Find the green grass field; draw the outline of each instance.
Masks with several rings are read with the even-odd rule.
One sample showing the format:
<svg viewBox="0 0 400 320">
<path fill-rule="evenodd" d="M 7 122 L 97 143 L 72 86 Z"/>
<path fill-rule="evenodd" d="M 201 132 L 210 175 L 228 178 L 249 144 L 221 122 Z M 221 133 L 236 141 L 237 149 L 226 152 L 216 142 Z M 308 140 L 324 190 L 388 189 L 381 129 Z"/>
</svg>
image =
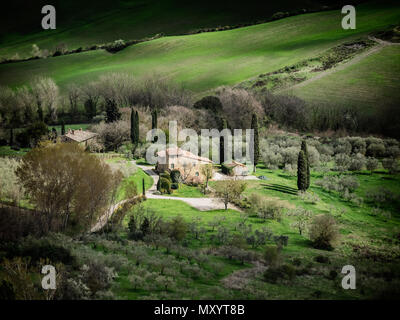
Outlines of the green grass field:
<svg viewBox="0 0 400 320">
<path fill-rule="evenodd" d="M 30 149 L 28 148 L 23 148 L 17 151 L 18 150 L 14 150 L 9 146 L 0 146 L 0 157 L 7 157 L 14 156 L 21 157 L 27 153 Z"/>
<path fill-rule="evenodd" d="M 111 2 L 104 0 L 95 1 L 91 0 L 82 2 L 75 0 L 66 2 L 58 0 L 51 1 L 57 11 L 57 30 L 42 30 L 39 23 L 42 17 L 41 9 L 47 2 L 41 0 L 29 1 L 16 0 L 9 4 L 12 16 L 7 9 L 0 12 L 0 56 L 11 56 L 17 53 L 22 57 L 29 56 L 34 43 L 42 49 L 54 50 L 57 45 L 64 43 L 71 49 L 109 42 L 119 39 L 140 39 L 162 33 L 166 35 L 176 35 L 191 31 L 199 28 L 223 26 L 256 21 L 268 18 L 273 14 L 280 11 L 293 11 L 301 9 L 320 9 L 323 1 L 301 1 L 285 0 L 275 3 L 249 0 L 245 5 L 238 1 L 216 1 L 206 0 L 199 2 L 195 1 L 169 0 L 158 1 L 154 0 L 119 0 Z M 25 10 L 19 10 L 23 6 Z"/>
<path fill-rule="evenodd" d="M 78 130 L 81 128 L 83 130 L 87 130 L 88 128 L 91 124 L 87 123 L 83 123 L 79 124 L 66 124 L 65 127 L 66 132 L 69 130 L 67 129 Z M 58 125 L 54 126 L 49 126 L 49 130 L 51 130 L 54 128 L 56 129 L 58 134 L 60 135 L 61 133 L 61 125 Z"/>
<path fill-rule="evenodd" d="M 174 192 L 170 195 L 172 196 L 179 197 L 196 198 L 200 198 L 204 197 L 204 195 L 201 191 L 199 187 L 185 185 L 183 183 L 179 185 L 179 189 L 175 190 L 172 191 Z"/>
<path fill-rule="evenodd" d="M 348 66 L 345 70 L 340 70 L 315 81 L 298 88 L 287 91 L 307 101 L 319 104 L 333 104 L 351 106 L 363 106 L 364 113 L 379 108 L 379 105 L 397 104 L 400 99 L 400 93 L 397 86 L 400 82 L 400 46 L 392 46 L 384 48 L 380 51 L 369 56 L 355 64 Z"/>
<path fill-rule="evenodd" d="M 142 169 L 138 168 L 137 167 L 137 171 L 133 174 L 122 181 L 117 193 L 116 199 L 119 201 L 123 200 L 127 198 L 126 194 L 126 190 L 128 185 L 133 184 L 136 186 L 137 193 L 141 195 L 143 187 L 143 178 L 145 182 L 145 188 L 146 190 L 150 188 L 153 184 L 153 180 L 151 176 L 147 175 Z M 111 159 L 107 161 L 109 162 L 114 160 L 115 159 Z"/>
<path fill-rule="evenodd" d="M 247 221 L 255 229 L 266 227 L 272 231 L 274 235 L 284 235 L 289 236 L 289 245 L 282 250 L 284 261 L 291 263 L 296 258 L 301 260 L 303 265 L 318 271 L 313 277 L 299 276 L 289 285 L 265 283 L 260 279 L 254 279 L 258 285 L 266 290 L 271 299 L 303 299 L 309 297 L 312 292 L 320 292 L 321 297 L 328 299 L 354 299 L 364 296 L 361 290 L 338 290 L 340 283 L 327 279 L 327 273 L 331 270 L 340 270 L 344 264 L 354 264 L 362 273 L 374 266 L 378 269 L 388 267 L 379 261 L 363 260 L 358 260 L 354 254 L 354 248 L 360 245 L 367 244 L 384 254 L 391 252 L 390 239 L 394 238 L 399 231 L 400 217 L 394 207 L 389 209 L 394 213 L 390 219 L 372 213 L 372 209 L 375 204 L 368 202 L 367 193 L 371 188 L 387 188 L 396 194 L 400 194 L 400 175 L 390 176 L 385 171 L 378 171 L 372 174 L 365 172 L 353 173 L 360 183 L 360 188 L 355 192 L 366 200 L 363 205 L 357 206 L 341 198 L 338 194 L 325 191 L 314 183 L 324 174 L 317 172 L 312 172 L 312 180 L 311 187 L 309 192 L 318 196 L 319 200 L 314 204 L 297 196 L 296 178 L 289 175 L 280 170 L 268 170 L 259 165 L 256 175 L 265 175 L 269 180 L 259 180 L 249 181 L 245 194 L 258 193 L 274 200 L 278 200 L 286 209 L 281 222 L 268 219 L 264 221 L 256 216 L 250 216 Z M 196 240 L 191 236 L 187 238 L 186 243 L 189 248 L 199 250 L 216 246 L 212 238 L 216 232 L 209 223 L 215 219 L 223 219 L 221 225 L 229 229 L 233 233 L 237 232 L 236 225 L 241 219 L 240 212 L 233 210 L 216 210 L 201 212 L 181 201 L 149 199 L 142 204 L 145 208 L 155 211 L 167 221 L 180 214 L 188 223 L 199 217 L 201 225 L 207 230 L 206 236 L 201 240 Z M 314 216 L 323 213 L 332 213 L 338 223 L 341 236 L 340 242 L 334 251 L 323 251 L 313 248 L 310 244 L 307 235 L 300 235 L 296 229 L 291 225 L 294 221 L 294 217 L 287 215 L 290 210 L 300 206 L 312 211 Z M 330 259 L 329 264 L 320 264 L 315 262 L 315 258 L 322 254 Z M 128 283 L 124 284 L 125 290 L 121 289 L 117 292 L 123 296 L 138 298 L 129 294 Z M 123 226 L 128 227 L 129 213 L 124 219 Z M 252 250 L 261 253 L 265 250 L 263 246 Z M 123 284 L 126 280 L 124 275 L 120 280 Z"/>
<path fill-rule="evenodd" d="M 127 72 L 139 77 L 154 73 L 175 81 L 196 92 L 204 92 L 222 85 L 232 85 L 262 73 L 272 71 L 317 55 L 335 45 L 364 35 L 372 31 L 381 29 L 398 22 L 400 15 L 400 8 L 395 5 L 364 4 L 357 7 L 357 30 L 344 30 L 340 28 L 341 14 L 338 10 L 296 16 L 268 23 L 227 31 L 208 33 L 186 36 L 172 36 L 154 40 L 129 47 L 115 54 L 111 54 L 101 50 L 33 61 L 0 65 L 0 84 L 16 86 L 24 84 L 39 75 L 51 77 L 63 88 L 71 83 L 82 84 L 95 79 L 106 72 Z"/>
</svg>

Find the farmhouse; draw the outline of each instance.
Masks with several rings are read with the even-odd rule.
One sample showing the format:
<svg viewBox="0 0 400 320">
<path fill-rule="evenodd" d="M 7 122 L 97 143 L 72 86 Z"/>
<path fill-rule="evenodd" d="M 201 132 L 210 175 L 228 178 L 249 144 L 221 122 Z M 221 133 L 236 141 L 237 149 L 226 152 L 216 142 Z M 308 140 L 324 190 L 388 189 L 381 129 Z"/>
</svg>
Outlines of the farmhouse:
<svg viewBox="0 0 400 320">
<path fill-rule="evenodd" d="M 188 151 L 181 149 L 177 147 L 168 148 L 157 153 L 159 160 L 156 166 L 156 170 L 159 172 L 163 172 L 167 170 L 172 170 L 176 169 L 180 171 L 183 176 L 190 180 L 203 180 L 204 176 L 201 171 L 202 167 L 208 164 L 212 164 L 212 161 L 210 159 L 196 155 Z"/>
<path fill-rule="evenodd" d="M 66 142 L 75 142 L 81 145 L 86 146 L 87 146 L 88 142 L 93 139 L 97 136 L 97 133 L 89 132 L 90 131 L 85 131 L 80 128 L 79 130 L 68 129 L 67 133 L 61 137 L 61 141 Z"/>
</svg>

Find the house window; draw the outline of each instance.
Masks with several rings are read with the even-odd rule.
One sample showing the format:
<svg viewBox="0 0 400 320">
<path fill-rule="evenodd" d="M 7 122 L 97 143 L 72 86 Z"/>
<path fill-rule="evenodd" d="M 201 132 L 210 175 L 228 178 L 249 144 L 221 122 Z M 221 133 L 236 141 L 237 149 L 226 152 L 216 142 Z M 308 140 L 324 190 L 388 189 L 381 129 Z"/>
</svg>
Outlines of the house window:
<svg viewBox="0 0 400 320">
<path fill-rule="evenodd" d="M 173 170 L 174 168 L 174 164 L 172 162 L 171 167 Z"/>
<path fill-rule="evenodd" d="M 199 176 L 199 172 L 196 172 L 195 175 L 198 176 Z"/>
</svg>

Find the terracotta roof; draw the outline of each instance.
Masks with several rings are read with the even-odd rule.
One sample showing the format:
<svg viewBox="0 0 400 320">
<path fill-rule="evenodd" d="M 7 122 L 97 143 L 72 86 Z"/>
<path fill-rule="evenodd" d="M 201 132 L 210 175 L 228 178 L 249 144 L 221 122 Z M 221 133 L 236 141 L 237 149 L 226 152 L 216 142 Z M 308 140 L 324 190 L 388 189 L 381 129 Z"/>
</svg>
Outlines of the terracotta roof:
<svg viewBox="0 0 400 320">
<path fill-rule="evenodd" d="M 68 132 L 62 137 L 78 142 L 83 142 L 95 137 L 96 135 L 97 137 L 97 133 L 86 131 L 81 130 L 83 129 L 75 130 L 68 129 Z"/>
<path fill-rule="evenodd" d="M 158 156 L 163 158 L 166 157 L 166 152 L 167 152 L 169 156 L 175 156 L 187 158 L 191 159 L 205 162 L 212 163 L 212 161 L 210 159 L 196 155 L 188 151 L 184 150 L 181 149 L 177 147 L 172 147 L 174 148 L 168 148 L 165 150 L 164 150 L 157 152 L 157 154 Z"/>
<path fill-rule="evenodd" d="M 239 166 L 246 167 L 246 165 L 241 163 L 234 160 L 232 160 L 232 161 L 228 163 L 224 163 L 225 166 L 234 167 Z"/>
</svg>

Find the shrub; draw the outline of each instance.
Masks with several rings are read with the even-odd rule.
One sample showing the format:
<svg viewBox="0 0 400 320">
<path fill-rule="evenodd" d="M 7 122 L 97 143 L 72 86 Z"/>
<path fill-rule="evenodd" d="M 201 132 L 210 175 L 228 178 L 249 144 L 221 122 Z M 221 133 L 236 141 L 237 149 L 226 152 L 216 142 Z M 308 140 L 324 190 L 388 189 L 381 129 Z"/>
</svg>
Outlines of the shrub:
<svg viewBox="0 0 400 320">
<path fill-rule="evenodd" d="M 367 190 L 366 194 L 366 198 L 371 202 L 375 203 L 381 206 L 385 204 L 393 202 L 396 198 L 395 194 L 390 190 L 388 188 L 382 187 L 381 188 L 371 189 Z"/>
<path fill-rule="evenodd" d="M 352 147 L 352 153 L 355 154 L 360 153 L 358 154 L 365 155 L 366 151 L 366 142 L 363 138 L 359 137 L 348 137 L 347 139 L 350 143 Z"/>
<path fill-rule="evenodd" d="M 292 280 L 293 280 L 296 274 L 296 270 L 292 265 L 286 264 L 281 266 L 275 267 L 271 267 L 267 269 L 264 273 L 264 280 L 267 282 L 273 283 L 277 283 L 279 279 Z"/>
<path fill-rule="evenodd" d="M 130 127 L 127 121 L 115 121 L 108 123 L 101 123 L 97 125 L 93 126 L 92 130 L 98 134 L 98 139 L 105 147 L 107 151 L 112 151 L 116 150 L 125 142 L 130 141 Z"/>
<path fill-rule="evenodd" d="M 265 165 L 268 169 L 276 169 L 282 164 L 283 160 L 282 155 L 273 151 L 268 148 L 267 150 L 262 149 L 261 152 L 261 156 L 263 161 Z"/>
<path fill-rule="evenodd" d="M 184 219 L 180 216 L 176 216 L 168 223 L 169 233 L 170 237 L 178 241 L 180 241 L 184 239 L 186 235 L 188 228 L 188 226 Z"/>
<path fill-rule="evenodd" d="M 276 267 L 280 264 L 281 260 L 281 254 L 279 248 L 276 246 L 268 246 L 265 248 L 264 255 L 265 263 L 271 267 Z"/>
<path fill-rule="evenodd" d="M 399 168 L 398 160 L 395 158 L 386 158 L 382 160 L 382 164 L 385 169 L 388 170 L 389 174 L 394 174 L 400 171 L 400 166 Z"/>
<path fill-rule="evenodd" d="M 172 192 L 171 185 L 171 181 L 163 177 L 161 178 L 160 178 L 157 184 L 157 189 L 162 193 L 166 193 L 171 194 Z"/>
<path fill-rule="evenodd" d="M 324 215 L 320 215 L 315 217 L 309 231 L 310 239 L 313 243 L 313 246 L 318 249 L 329 250 L 333 250 L 335 243 L 339 238 L 339 234 L 335 219 L 331 216 L 326 214 Z"/>
<path fill-rule="evenodd" d="M 366 155 L 373 157 L 382 157 L 385 155 L 386 149 L 384 144 L 381 142 L 379 143 L 371 143 L 367 148 Z"/>
<path fill-rule="evenodd" d="M 160 174 L 160 178 L 164 178 L 170 181 L 170 183 L 174 182 L 176 181 L 173 181 L 169 173 L 165 172 L 164 172 Z"/>
<path fill-rule="evenodd" d="M 261 195 L 257 194 L 251 194 L 249 198 L 250 206 L 250 212 L 257 215 L 264 220 L 269 219 L 274 219 L 280 222 L 282 215 L 282 208 L 278 202 L 269 200 Z"/>
<path fill-rule="evenodd" d="M 338 182 L 342 187 L 343 189 L 347 189 L 352 192 L 354 192 L 360 185 L 357 179 L 357 178 L 349 176 L 342 176 Z"/>
<path fill-rule="evenodd" d="M 351 159 L 349 155 L 342 153 L 340 153 L 335 155 L 335 161 L 338 171 L 347 171 L 351 163 Z"/>
<path fill-rule="evenodd" d="M 171 179 L 173 183 L 180 183 L 181 181 L 181 172 L 179 170 L 175 169 L 171 171 L 170 176 Z"/>
<path fill-rule="evenodd" d="M 18 204 L 19 200 L 23 197 L 24 193 L 22 188 L 18 181 L 15 171 L 18 169 L 19 163 L 17 160 L 9 158 L 0 158 L 0 174 L 1 178 L 0 181 L 0 198 L 11 200 L 14 204 Z"/>
<path fill-rule="evenodd" d="M 221 102 L 217 97 L 213 96 L 207 96 L 198 101 L 193 105 L 194 108 L 199 109 L 207 109 L 213 112 L 214 113 L 218 113 L 223 110 L 222 109 L 223 107 Z"/>
<path fill-rule="evenodd" d="M 350 172 L 351 171 L 361 171 L 364 167 L 366 163 L 365 158 L 362 154 L 358 153 L 351 159 L 349 167 Z"/>
<path fill-rule="evenodd" d="M 116 40 L 113 42 L 105 45 L 105 50 L 106 50 L 111 53 L 114 53 L 119 51 L 123 49 L 127 46 L 126 42 L 124 40 L 120 39 L 121 40 Z"/>
<path fill-rule="evenodd" d="M 366 166 L 367 170 L 371 171 L 371 172 L 377 169 L 379 164 L 379 161 L 376 159 L 372 157 L 368 157 L 366 161 Z"/>
<path fill-rule="evenodd" d="M 309 146 L 307 152 L 308 150 L 308 158 L 310 166 L 314 167 L 318 165 L 319 165 L 320 161 L 320 154 L 317 149 L 313 146 Z"/>
</svg>

